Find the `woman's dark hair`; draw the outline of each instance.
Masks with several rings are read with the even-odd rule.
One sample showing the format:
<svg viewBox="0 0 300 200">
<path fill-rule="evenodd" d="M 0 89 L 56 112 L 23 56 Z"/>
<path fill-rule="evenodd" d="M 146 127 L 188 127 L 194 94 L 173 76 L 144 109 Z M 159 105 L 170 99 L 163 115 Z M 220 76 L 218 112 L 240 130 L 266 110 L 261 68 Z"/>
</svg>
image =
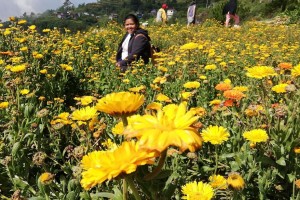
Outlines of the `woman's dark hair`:
<svg viewBox="0 0 300 200">
<path fill-rule="evenodd" d="M 123 24 L 125 24 L 125 21 L 128 19 L 132 19 L 133 21 L 137 26 L 138 29 L 140 25 L 139 20 L 136 15 L 132 14 L 127 15 L 124 19 Z"/>
</svg>

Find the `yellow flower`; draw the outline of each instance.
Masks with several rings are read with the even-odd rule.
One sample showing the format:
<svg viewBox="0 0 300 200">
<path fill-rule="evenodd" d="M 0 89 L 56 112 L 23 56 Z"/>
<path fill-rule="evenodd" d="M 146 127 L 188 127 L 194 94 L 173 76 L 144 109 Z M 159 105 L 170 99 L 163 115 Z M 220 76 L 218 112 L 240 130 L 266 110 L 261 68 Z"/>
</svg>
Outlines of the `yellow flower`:
<svg viewBox="0 0 300 200">
<path fill-rule="evenodd" d="M 20 94 L 25 95 L 29 93 L 30 91 L 27 89 L 22 89 L 20 92 Z"/>
<path fill-rule="evenodd" d="M 234 189 L 239 190 L 243 189 L 245 184 L 244 180 L 239 173 L 235 172 L 233 172 L 229 174 L 227 181 L 228 185 Z"/>
<path fill-rule="evenodd" d="M 36 28 L 36 26 L 34 25 L 32 25 L 28 27 L 30 30 L 35 30 Z"/>
<path fill-rule="evenodd" d="M 209 102 L 211 103 L 209 104 L 210 106 L 215 105 L 220 105 L 222 101 L 218 99 L 215 99 Z"/>
<path fill-rule="evenodd" d="M 283 84 L 279 84 L 272 87 L 272 91 L 275 91 L 277 93 L 285 93 L 286 91 L 286 87 L 289 85 L 284 83 Z"/>
<path fill-rule="evenodd" d="M 94 97 L 92 96 L 83 96 L 80 98 L 76 97 L 74 98 L 75 100 L 80 101 L 81 105 L 85 106 L 88 105 L 93 102 Z"/>
<path fill-rule="evenodd" d="M 298 65 L 294 67 L 291 71 L 291 73 L 292 77 L 296 77 L 300 76 L 300 64 L 298 64 Z"/>
<path fill-rule="evenodd" d="M 9 103 L 10 102 L 0 102 L 0 109 L 3 109 L 8 107 Z"/>
<path fill-rule="evenodd" d="M 12 66 L 10 69 L 11 72 L 21 72 L 25 70 L 26 69 L 26 65 L 24 64 L 20 65 Z"/>
<path fill-rule="evenodd" d="M 156 99 L 157 101 L 166 102 L 171 102 L 171 99 L 167 96 L 161 93 L 160 93 L 156 95 Z"/>
<path fill-rule="evenodd" d="M 110 180 L 118 176 L 123 173 L 129 174 L 135 171 L 138 166 L 148 164 L 153 164 L 155 156 L 158 156 L 157 152 L 151 151 L 139 148 L 139 144 L 134 141 L 129 142 L 123 142 L 121 146 L 115 149 L 108 151 L 94 151 L 83 157 L 81 161 L 81 165 L 83 169 L 82 176 L 81 184 L 83 188 L 87 190 L 93 187 L 98 184 L 100 184 L 106 180 Z"/>
<path fill-rule="evenodd" d="M 122 121 L 121 121 L 115 125 L 112 129 L 112 133 L 115 134 L 123 134 L 123 133 L 125 129 Z"/>
<path fill-rule="evenodd" d="M 248 87 L 244 86 L 237 86 L 232 89 L 235 90 L 243 92 L 248 91 Z"/>
<path fill-rule="evenodd" d="M 206 70 L 214 70 L 218 67 L 214 64 L 210 64 L 212 65 L 207 65 L 203 68 Z"/>
<path fill-rule="evenodd" d="M 213 175 L 209 177 L 210 184 L 213 188 L 222 189 L 227 189 L 227 181 L 223 176 L 219 175 Z"/>
<path fill-rule="evenodd" d="M 183 92 L 182 91 L 181 96 L 183 100 L 187 100 L 194 95 L 193 94 L 192 92 L 191 92 Z"/>
<path fill-rule="evenodd" d="M 148 104 L 146 108 L 148 110 L 160 110 L 162 108 L 162 104 L 161 103 L 153 102 L 149 104 Z"/>
<path fill-rule="evenodd" d="M 193 200 L 209 200 L 213 198 L 214 192 L 212 186 L 206 183 L 200 182 L 202 181 L 198 182 L 195 181 L 193 182 L 188 183 L 182 187 L 182 192 L 185 196 L 182 197 L 182 199 Z"/>
<path fill-rule="evenodd" d="M 9 19 L 11 21 L 15 21 L 17 19 L 13 16 L 10 16 Z"/>
<path fill-rule="evenodd" d="M 198 48 L 199 45 L 196 43 L 191 42 L 186 44 L 185 44 L 179 48 L 182 50 L 190 50 Z"/>
<path fill-rule="evenodd" d="M 197 116 L 198 115 L 200 117 L 202 117 L 206 115 L 206 111 L 205 108 L 201 107 L 193 107 L 195 108 L 191 108 L 190 110 L 195 112 Z"/>
<path fill-rule="evenodd" d="M 21 46 L 20 51 L 24 51 L 24 52 L 28 51 L 28 47 L 22 47 Z"/>
<path fill-rule="evenodd" d="M 203 80 L 206 80 L 208 78 L 206 76 L 202 75 L 200 75 L 199 78 Z"/>
<path fill-rule="evenodd" d="M 140 86 L 127 89 L 132 92 L 140 92 L 145 90 L 146 88 L 146 86 L 142 85 Z"/>
<path fill-rule="evenodd" d="M 19 26 L 20 25 L 28 23 L 27 22 L 27 21 L 23 19 L 23 20 L 18 21 Z"/>
<path fill-rule="evenodd" d="M 42 184 L 46 185 L 51 183 L 52 182 L 54 178 L 54 174 L 48 173 L 50 172 L 46 172 L 44 173 L 39 176 L 39 180 Z"/>
<path fill-rule="evenodd" d="M 44 69 L 39 71 L 41 72 L 39 73 L 43 74 L 47 74 L 47 69 Z"/>
<path fill-rule="evenodd" d="M 200 83 L 196 81 L 192 81 L 194 82 L 188 82 L 184 84 L 184 88 L 199 88 L 200 87 Z"/>
<path fill-rule="evenodd" d="M 42 32 L 45 33 L 52 31 L 49 29 L 43 29 Z"/>
<path fill-rule="evenodd" d="M 247 116 L 256 116 L 264 112 L 264 108 L 260 105 L 249 105 L 251 106 L 247 106 L 249 107 L 244 111 Z"/>
<path fill-rule="evenodd" d="M 294 151 L 296 154 L 300 154 L 300 147 L 294 147 Z M 0 107 L 1 109 L 1 105 Z"/>
<path fill-rule="evenodd" d="M 261 79 L 265 77 L 272 76 L 277 76 L 277 74 L 274 69 L 273 67 L 265 66 L 255 66 L 251 68 L 246 69 L 248 70 L 247 71 L 246 75 L 249 77 L 254 78 Z"/>
<path fill-rule="evenodd" d="M 154 84 L 157 83 L 163 84 L 164 83 L 168 80 L 167 79 L 166 77 L 156 77 L 153 81 Z"/>
<path fill-rule="evenodd" d="M 244 132 L 243 135 L 244 138 L 252 142 L 253 143 L 262 142 L 266 142 L 269 138 L 265 130 L 261 129 L 255 129 L 253 130 Z"/>
<path fill-rule="evenodd" d="M 203 130 L 201 134 L 204 141 L 205 142 L 209 142 L 214 145 L 224 143 L 222 142 L 227 141 L 230 135 L 226 128 L 225 128 L 221 126 L 214 126 L 210 125 L 207 129 Z"/>
<path fill-rule="evenodd" d="M 96 105 L 96 109 L 98 110 L 114 116 L 123 116 L 121 115 L 129 116 L 135 113 L 140 107 L 144 102 L 144 96 L 140 94 L 136 94 L 129 92 L 119 92 L 117 93 L 111 93 L 100 99 Z"/>
<path fill-rule="evenodd" d="M 136 115 L 134 120 L 129 123 L 124 133 L 128 138 L 137 137 L 140 143 L 144 148 L 153 149 L 160 151 L 163 151 L 170 146 L 177 146 L 182 152 L 188 149 L 193 152 L 197 149 L 202 146 L 202 140 L 200 136 L 197 132 L 192 126 L 193 123 L 197 121 L 198 117 L 194 111 L 187 111 L 185 102 L 180 104 L 181 105 L 170 104 L 157 111 L 157 114 L 149 115 L 147 114 L 142 116 Z"/>
<path fill-rule="evenodd" d="M 85 121 L 89 120 L 93 118 L 98 115 L 97 112 L 96 108 L 94 107 L 87 106 L 87 107 L 79 109 L 80 110 L 75 110 L 72 114 L 72 120 Z"/>
</svg>

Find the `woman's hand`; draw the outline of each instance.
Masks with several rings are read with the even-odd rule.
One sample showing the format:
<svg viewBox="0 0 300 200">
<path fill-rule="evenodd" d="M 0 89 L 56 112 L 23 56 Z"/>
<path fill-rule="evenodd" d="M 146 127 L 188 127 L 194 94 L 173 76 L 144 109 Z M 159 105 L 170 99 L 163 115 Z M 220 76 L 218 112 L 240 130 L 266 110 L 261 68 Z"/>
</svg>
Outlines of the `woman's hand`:
<svg viewBox="0 0 300 200">
<path fill-rule="evenodd" d="M 118 63 L 117 61 L 116 66 L 119 67 L 121 66 L 119 61 Z"/>
</svg>

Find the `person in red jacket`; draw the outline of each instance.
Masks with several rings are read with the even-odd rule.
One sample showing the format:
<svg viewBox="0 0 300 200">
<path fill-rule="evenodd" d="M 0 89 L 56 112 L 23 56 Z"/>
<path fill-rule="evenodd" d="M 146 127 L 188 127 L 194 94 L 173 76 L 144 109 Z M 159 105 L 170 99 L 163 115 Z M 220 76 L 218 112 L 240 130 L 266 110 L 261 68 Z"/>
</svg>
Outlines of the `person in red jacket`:
<svg viewBox="0 0 300 200">
<path fill-rule="evenodd" d="M 240 21 L 239 17 L 236 13 L 237 7 L 237 0 L 231 0 L 227 3 L 226 3 L 223 9 L 223 15 L 226 15 L 225 26 L 226 27 L 230 26 L 229 25 L 230 19 L 234 19 L 234 23 L 235 23 L 234 27 L 239 27 L 239 21 Z"/>
</svg>

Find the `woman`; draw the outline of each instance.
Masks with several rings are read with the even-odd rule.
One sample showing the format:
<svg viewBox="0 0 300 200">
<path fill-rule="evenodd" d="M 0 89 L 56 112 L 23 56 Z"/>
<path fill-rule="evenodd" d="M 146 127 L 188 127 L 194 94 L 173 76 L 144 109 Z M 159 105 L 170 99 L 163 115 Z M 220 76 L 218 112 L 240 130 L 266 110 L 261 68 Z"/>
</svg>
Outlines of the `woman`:
<svg viewBox="0 0 300 200">
<path fill-rule="evenodd" d="M 187 26 L 189 26 L 191 24 L 195 24 L 196 18 L 196 2 L 194 1 L 192 1 L 189 6 L 187 12 L 187 23 L 188 21 Z"/>
<path fill-rule="evenodd" d="M 239 21 L 239 17 L 236 13 L 237 7 L 237 0 L 231 0 L 227 3 L 226 3 L 223 9 L 223 15 L 226 15 L 225 27 L 228 27 L 229 25 L 230 19 L 232 19 L 233 18 L 235 22 L 235 26 L 233 27 L 238 27 Z"/>
<path fill-rule="evenodd" d="M 119 45 L 116 57 L 117 62 L 116 65 L 121 68 L 121 71 L 124 72 L 126 71 L 128 67 L 132 62 L 141 58 L 143 59 L 145 64 L 147 64 L 151 55 L 150 50 L 150 38 L 148 35 L 148 31 L 141 28 L 140 27 L 139 21 L 137 17 L 132 14 L 127 15 L 124 20 L 124 25 L 125 29 L 127 32 Z"/>
</svg>

